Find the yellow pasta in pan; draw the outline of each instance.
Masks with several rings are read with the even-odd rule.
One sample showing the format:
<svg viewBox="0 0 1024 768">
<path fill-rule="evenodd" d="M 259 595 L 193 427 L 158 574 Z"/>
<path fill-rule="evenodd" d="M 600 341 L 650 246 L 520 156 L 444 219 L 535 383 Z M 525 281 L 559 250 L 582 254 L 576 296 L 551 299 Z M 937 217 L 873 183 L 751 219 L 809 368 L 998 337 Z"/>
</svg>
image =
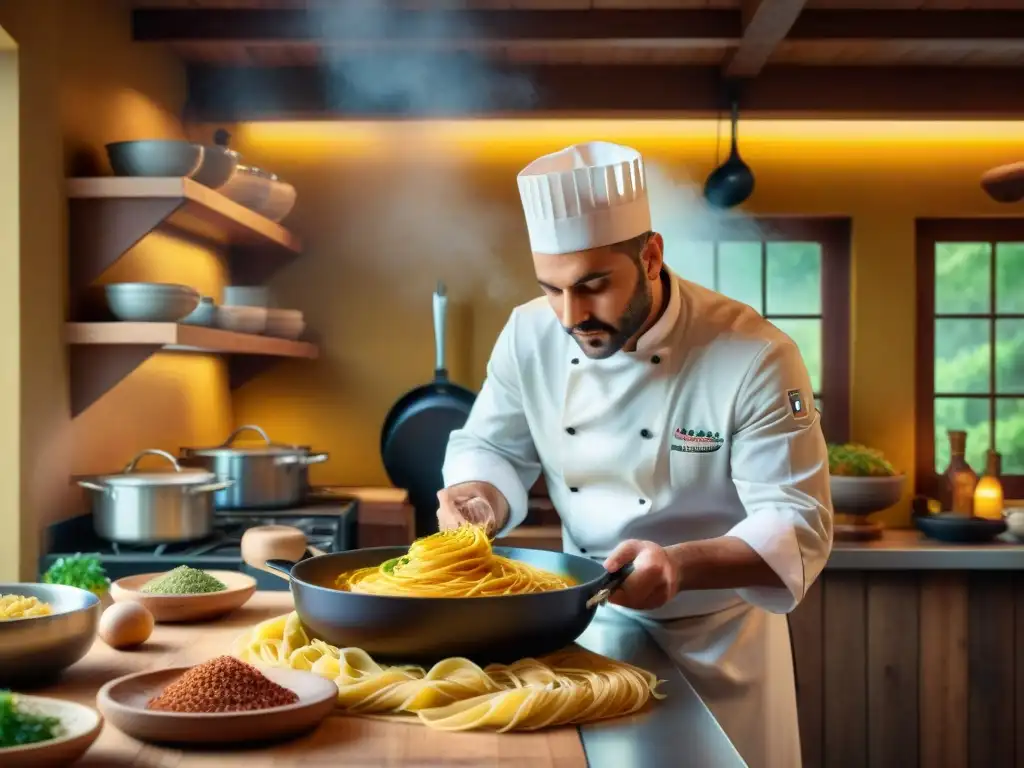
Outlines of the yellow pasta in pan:
<svg viewBox="0 0 1024 768">
<path fill-rule="evenodd" d="M 444 531 L 418 539 L 412 543 L 407 555 L 389 560 L 379 565 L 345 572 L 336 577 L 335 586 L 340 590 L 383 596 L 444 597 L 479 597 L 534 593 L 568 588 L 576 583 L 570 578 L 495 554 L 483 527 L 466 524 L 454 530 Z"/>
<path fill-rule="evenodd" d="M 295 612 L 260 623 L 237 639 L 232 654 L 249 663 L 306 670 L 334 681 L 338 688 L 338 707 L 344 713 L 372 716 L 416 717 L 421 723 L 436 730 L 463 730 L 528 731 L 567 725 L 576 725 L 630 714 L 643 708 L 652 699 L 665 698 L 658 688 L 660 681 L 650 672 L 574 646 L 538 659 L 524 659 L 508 665 L 493 664 L 483 668 L 464 658 L 444 659 L 428 669 L 417 666 L 381 666 L 359 648 L 339 648 L 307 637 Z"/>
</svg>

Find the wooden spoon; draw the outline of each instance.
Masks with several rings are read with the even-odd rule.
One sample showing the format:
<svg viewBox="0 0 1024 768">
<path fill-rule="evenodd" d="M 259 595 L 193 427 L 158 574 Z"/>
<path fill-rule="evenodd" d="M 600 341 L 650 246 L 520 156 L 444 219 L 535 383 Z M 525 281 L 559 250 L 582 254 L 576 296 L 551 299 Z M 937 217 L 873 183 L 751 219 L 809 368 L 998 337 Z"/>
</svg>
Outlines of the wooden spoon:
<svg viewBox="0 0 1024 768">
<path fill-rule="evenodd" d="M 273 559 L 280 559 L 295 562 L 303 559 L 309 554 L 319 556 L 325 553 L 308 545 L 305 534 L 299 529 L 292 526 L 276 525 L 264 525 L 247 529 L 242 536 L 240 547 L 243 560 L 250 566 L 282 578 L 287 578 L 280 573 L 267 567 L 266 562 Z"/>
</svg>

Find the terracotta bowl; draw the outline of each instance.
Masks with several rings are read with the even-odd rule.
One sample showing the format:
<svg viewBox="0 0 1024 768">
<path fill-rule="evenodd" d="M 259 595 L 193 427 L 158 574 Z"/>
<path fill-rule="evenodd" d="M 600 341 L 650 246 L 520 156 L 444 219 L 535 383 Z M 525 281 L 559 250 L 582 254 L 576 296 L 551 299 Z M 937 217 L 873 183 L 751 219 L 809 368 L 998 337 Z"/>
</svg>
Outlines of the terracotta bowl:
<svg viewBox="0 0 1024 768">
<path fill-rule="evenodd" d="M 58 718 L 64 731 L 58 738 L 48 741 L 14 747 L 0 748 L 0 764 L 6 768 L 20 768 L 37 767 L 56 768 L 73 764 L 90 748 L 102 730 L 103 718 L 94 708 L 61 699 L 16 694 L 18 704 L 40 714 Z"/>
<path fill-rule="evenodd" d="M 171 595 L 151 594 L 140 591 L 147 582 L 163 574 L 159 573 L 140 574 L 122 578 L 111 584 L 110 592 L 114 602 L 137 602 L 149 610 L 157 623 L 198 621 L 217 618 L 244 605 L 256 591 L 256 581 L 251 576 L 235 571 L 210 570 L 205 572 L 226 584 L 227 589 L 219 592 L 184 595 Z"/>
<path fill-rule="evenodd" d="M 114 680 L 104 685 L 97 694 L 97 705 L 105 718 L 118 729 L 140 741 L 161 744 L 224 744 L 271 741 L 299 735 L 318 726 L 334 709 L 338 693 L 337 685 L 331 680 L 307 671 L 272 668 L 260 668 L 261 673 L 274 682 L 295 692 L 300 699 L 294 704 L 257 711 L 210 713 L 185 713 L 148 710 L 145 704 L 191 667 L 180 667 L 135 673 Z"/>
</svg>

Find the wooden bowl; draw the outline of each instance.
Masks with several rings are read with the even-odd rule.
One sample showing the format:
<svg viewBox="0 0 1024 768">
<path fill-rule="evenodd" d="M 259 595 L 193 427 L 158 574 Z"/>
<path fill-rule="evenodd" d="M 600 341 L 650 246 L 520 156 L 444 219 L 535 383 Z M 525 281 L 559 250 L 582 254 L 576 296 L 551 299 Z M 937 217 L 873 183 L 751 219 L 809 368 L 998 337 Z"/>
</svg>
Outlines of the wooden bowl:
<svg viewBox="0 0 1024 768">
<path fill-rule="evenodd" d="M 103 719 L 98 711 L 90 707 L 65 700 L 16 694 L 18 705 L 33 709 L 37 713 L 59 718 L 64 730 L 63 735 L 48 741 L 14 747 L 0 748 L 0 764 L 6 768 L 24 768 L 40 766 L 55 768 L 73 764 L 87 751 L 97 738 L 103 726 Z"/>
<path fill-rule="evenodd" d="M 140 574 L 121 578 L 111 584 L 110 593 L 115 602 L 137 602 L 149 610 L 157 623 L 199 621 L 218 617 L 244 605 L 256 591 L 256 581 L 251 576 L 235 571 L 205 571 L 226 585 L 227 589 L 219 592 L 187 595 L 166 595 L 145 593 L 139 590 L 149 581 L 163 574 L 159 573 Z"/>
<path fill-rule="evenodd" d="M 299 735 L 318 726 L 335 708 L 338 691 L 333 681 L 310 672 L 289 669 L 261 668 L 261 673 L 274 682 L 292 690 L 299 696 L 299 701 L 294 704 L 257 711 L 210 713 L 184 713 L 147 710 L 146 703 L 191 667 L 179 667 L 134 673 L 114 680 L 104 685 L 97 694 L 97 705 L 105 718 L 124 733 L 140 741 L 159 744 L 230 744 L 271 741 Z"/>
</svg>

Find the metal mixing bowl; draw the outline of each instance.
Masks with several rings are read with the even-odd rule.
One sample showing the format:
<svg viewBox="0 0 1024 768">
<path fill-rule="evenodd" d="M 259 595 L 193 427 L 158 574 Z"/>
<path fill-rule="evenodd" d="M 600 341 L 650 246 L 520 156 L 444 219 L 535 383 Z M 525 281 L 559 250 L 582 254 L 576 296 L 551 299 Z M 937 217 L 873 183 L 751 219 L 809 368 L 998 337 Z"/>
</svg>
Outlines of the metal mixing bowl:
<svg viewBox="0 0 1024 768">
<path fill-rule="evenodd" d="M 47 683 L 86 655 L 95 640 L 101 609 L 101 600 L 93 592 L 74 587 L 41 583 L 0 583 L 0 595 L 14 594 L 34 597 L 51 605 L 53 610 L 50 615 L 0 621 L 0 688 Z"/>
</svg>

